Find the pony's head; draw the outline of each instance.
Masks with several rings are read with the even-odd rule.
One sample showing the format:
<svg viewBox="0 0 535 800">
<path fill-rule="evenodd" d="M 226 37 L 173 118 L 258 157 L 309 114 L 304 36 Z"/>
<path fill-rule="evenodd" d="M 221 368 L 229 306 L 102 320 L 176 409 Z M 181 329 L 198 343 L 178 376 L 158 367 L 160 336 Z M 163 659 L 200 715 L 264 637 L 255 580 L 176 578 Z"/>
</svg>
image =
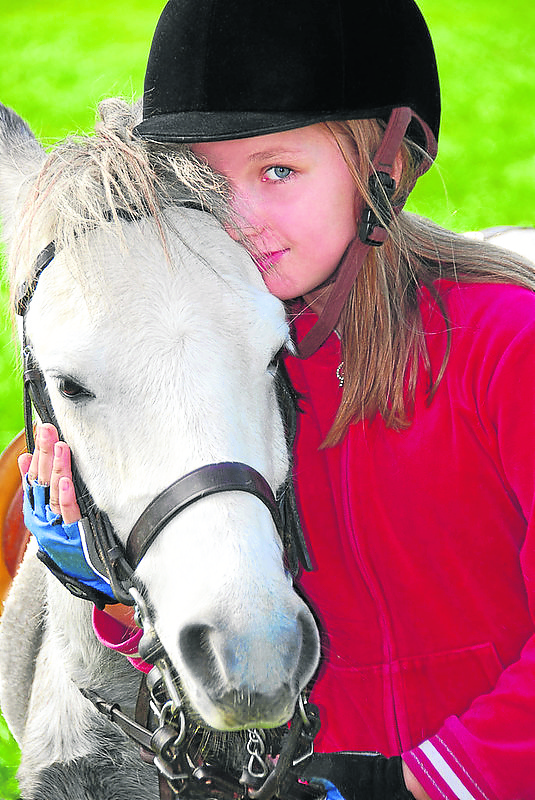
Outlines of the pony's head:
<svg viewBox="0 0 535 800">
<path fill-rule="evenodd" d="M 109 517 L 119 539 L 125 543 L 134 522 L 151 500 L 180 476 L 211 462 L 244 462 L 262 474 L 274 492 L 286 481 L 289 467 L 285 436 L 274 388 L 273 358 L 289 338 L 283 307 L 265 288 L 251 257 L 224 232 L 227 210 L 224 184 L 185 149 L 154 152 L 131 137 L 137 113 L 120 100 L 103 103 L 96 135 L 63 141 L 48 156 L 21 119 L 5 109 L 0 118 L 0 205 L 9 252 L 10 283 L 14 293 L 31 277 L 37 253 L 54 240 L 56 256 L 40 278 L 26 317 L 27 336 L 44 377 L 56 418 L 94 501 Z M 156 631 L 181 680 L 191 705 L 208 725 L 220 729 L 276 726 L 290 718 L 298 695 L 311 678 L 318 661 L 318 635 L 311 613 L 295 592 L 285 566 L 281 542 L 267 507 L 250 493 L 228 491 L 195 502 L 170 521 L 139 563 L 134 577 L 151 610 Z M 61 597 L 67 619 L 68 604 L 76 601 L 63 591 Z"/>
</svg>

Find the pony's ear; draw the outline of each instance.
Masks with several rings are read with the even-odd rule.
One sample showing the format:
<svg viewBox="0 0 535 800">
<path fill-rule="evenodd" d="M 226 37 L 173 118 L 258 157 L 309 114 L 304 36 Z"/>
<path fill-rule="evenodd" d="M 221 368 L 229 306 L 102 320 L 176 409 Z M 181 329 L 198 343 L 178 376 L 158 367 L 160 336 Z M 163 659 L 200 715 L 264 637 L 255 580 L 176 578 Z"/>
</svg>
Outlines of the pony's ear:
<svg viewBox="0 0 535 800">
<path fill-rule="evenodd" d="M 27 192 L 31 184 L 31 179 L 39 170 L 46 157 L 46 153 L 25 121 L 13 111 L 0 103 L 0 215 L 2 223 L 2 237 L 9 246 L 17 213 L 24 201 Z"/>
</svg>

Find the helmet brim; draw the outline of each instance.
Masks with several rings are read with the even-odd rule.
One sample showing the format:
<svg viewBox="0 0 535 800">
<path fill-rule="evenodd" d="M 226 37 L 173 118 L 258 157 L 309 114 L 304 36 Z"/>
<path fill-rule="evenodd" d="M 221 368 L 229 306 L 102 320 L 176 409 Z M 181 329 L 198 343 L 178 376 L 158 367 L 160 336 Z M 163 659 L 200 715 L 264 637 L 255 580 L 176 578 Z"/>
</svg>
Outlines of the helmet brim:
<svg viewBox="0 0 535 800">
<path fill-rule="evenodd" d="M 305 113 L 245 112 L 188 111 L 149 117 L 134 128 L 134 133 L 144 139 L 152 139 L 156 141 L 169 143 L 176 142 L 190 143 L 238 139 L 264 135 L 304 127 L 323 121 L 343 118 L 340 113 L 320 113 L 313 115 Z M 344 118 L 350 118 L 344 113 Z"/>
<path fill-rule="evenodd" d="M 134 134 L 142 139 L 162 143 L 190 143 L 231 140 L 265 135 L 304 127 L 322 122 L 364 118 L 362 110 L 345 109 L 341 111 L 310 113 L 259 112 L 241 111 L 232 112 L 224 111 L 188 111 L 150 116 L 145 119 L 134 128 Z M 392 107 L 367 110 L 365 118 L 376 118 L 388 121 Z M 425 138 L 416 135 L 410 138 L 421 139 Z M 416 124 L 415 129 L 421 127 Z"/>
</svg>

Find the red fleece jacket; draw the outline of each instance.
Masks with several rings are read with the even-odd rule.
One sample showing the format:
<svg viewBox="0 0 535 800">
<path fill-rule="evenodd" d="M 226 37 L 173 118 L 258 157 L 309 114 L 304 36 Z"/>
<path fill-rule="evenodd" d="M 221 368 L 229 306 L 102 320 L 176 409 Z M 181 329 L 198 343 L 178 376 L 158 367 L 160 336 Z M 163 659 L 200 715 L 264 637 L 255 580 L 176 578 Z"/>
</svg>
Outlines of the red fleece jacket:
<svg viewBox="0 0 535 800">
<path fill-rule="evenodd" d="M 296 388 L 302 395 L 295 466 L 297 490 L 305 530 L 315 567 L 300 583 L 317 614 L 324 632 L 324 658 L 313 694 L 324 720 L 317 749 L 379 751 L 386 755 L 401 754 L 432 798 L 491 800 L 526 800 L 535 798 L 535 522 L 535 294 L 514 286 L 463 284 L 442 281 L 437 284 L 452 322 L 452 349 L 445 375 L 431 404 L 426 403 L 427 376 L 420 370 L 412 426 L 400 432 L 386 428 L 381 418 L 352 425 L 340 446 L 319 451 L 342 395 L 335 372 L 342 356 L 335 335 L 307 362 L 289 356 L 286 364 Z M 445 324 L 433 300 L 423 291 L 421 306 L 433 373 L 438 373 L 446 347 Z M 305 313 L 295 321 L 299 339 L 316 318 Z"/>
</svg>

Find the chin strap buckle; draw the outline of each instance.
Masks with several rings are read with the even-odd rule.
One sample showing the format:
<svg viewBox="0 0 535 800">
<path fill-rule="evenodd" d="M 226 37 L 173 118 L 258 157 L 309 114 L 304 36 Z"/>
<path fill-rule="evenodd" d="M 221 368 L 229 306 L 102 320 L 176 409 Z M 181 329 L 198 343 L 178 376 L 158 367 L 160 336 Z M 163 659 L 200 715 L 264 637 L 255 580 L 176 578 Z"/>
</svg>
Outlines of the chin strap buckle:
<svg viewBox="0 0 535 800">
<path fill-rule="evenodd" d="M 364 244 L 372 246 L 382 246 L 388 235 L 387 229 L 393 217 L 391 200 L 396 189 L 396 183 L 393 177 L 387 172 L 379 171 L 371 175 L 369 181 L 369 190 L 376 211 L 369 206 L 364 208 L 359 229 L 359 238 Z"/>
</svg>

